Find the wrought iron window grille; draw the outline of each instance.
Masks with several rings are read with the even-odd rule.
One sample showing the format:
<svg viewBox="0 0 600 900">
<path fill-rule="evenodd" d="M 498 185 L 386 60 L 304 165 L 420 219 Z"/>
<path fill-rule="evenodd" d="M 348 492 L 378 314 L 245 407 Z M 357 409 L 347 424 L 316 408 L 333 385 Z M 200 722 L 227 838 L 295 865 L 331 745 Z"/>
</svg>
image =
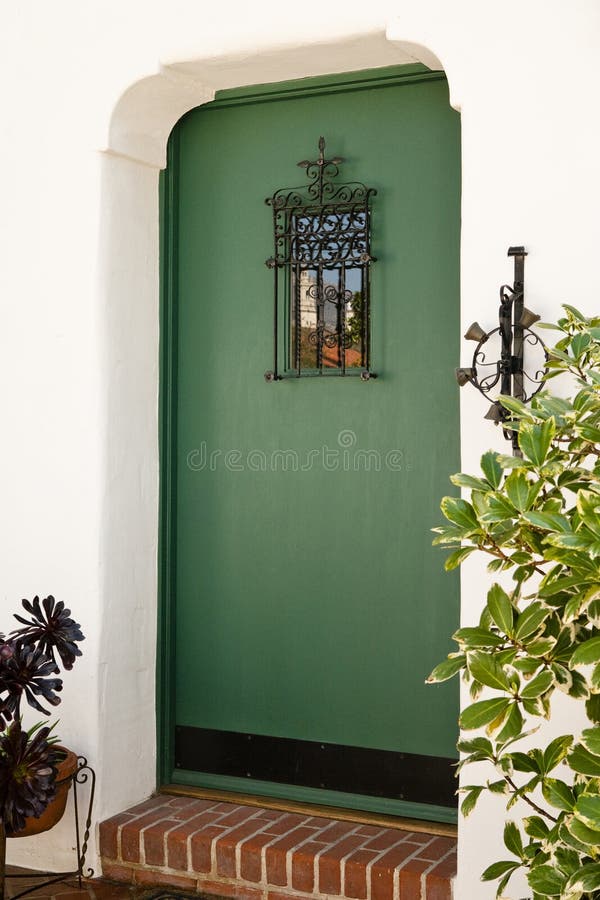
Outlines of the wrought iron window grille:
<svg viewBox="0 0 600 900">
<path fill-rule="evenodd" d="M 510 427 L 511 412 L 499 400 L 502 395 L 528 402 L 542 389 L 547 351 L 541 339 L 531 328 L 541 317 L 524 306 L 524 262 L 527 252 L 521 245 L 508 248 L 508 256 L 514 258 L 514 279 L 512 285 L 504 284 L 500 288 L 499 326 L 487 332 L 476 321 L 469 327 L 464 336 L 466 340 L 476 341 L 471 368 L 456 368 L 456 378 L 460 387 L 470 382 L 488 400 L 497 394 L 484 418 L 503 425 L 503 436 L 512 442 L 513 454 L 520 457 L 517 431 Z M 524 367 L 524 353 L 526 345 L 538 353 L 541 365 L 530 376 Z M 489 357 L 494 336 L 500 344 L 500 358 L 489 362 L 486 353 Z"/>
<path fill-rule="evenodd" d="M 325 158 L 325 138 L 319 137 L 319 159 L 302 161 L 297 164 L 306 170 L 308 185 L 279 189 L 264 202 L 272 208 L 274 244 L 274 254 L 265 262 L 274 275 L 274 296 L 273 369 L 265 373 L 265 381 L 274 382 L 289 377 L 359 374 L 363 382 L 377 377 L 371 370 L 370 332 L 370 266 L 375 260 L 371 253 L 371 202 L 377 191 L 359 182 L 336 182 L 342 157 Z"/>
</svg>

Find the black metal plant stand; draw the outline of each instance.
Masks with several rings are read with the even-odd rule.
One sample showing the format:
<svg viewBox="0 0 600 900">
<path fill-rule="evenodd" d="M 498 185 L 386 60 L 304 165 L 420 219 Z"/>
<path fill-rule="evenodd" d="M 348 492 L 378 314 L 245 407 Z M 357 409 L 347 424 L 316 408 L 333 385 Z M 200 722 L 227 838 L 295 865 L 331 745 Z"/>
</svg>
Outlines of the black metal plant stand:
<svg viewBox="0 0 600 900">
<path fill-rule="evenodd" d="M 5 900 L 5 886 L 8 879 L 19 879 L 36 880 L 34 885 L 12 894 L 12 900 L 22 897 L 42 887 L 76 877 L 80 890 L 82 886 L 82 878 L 93 878 L 94 872 L 91 868 L 85 869 L 85 862 L 91 826 L 96 779 L 95 771 L 89 766 L 85 757 L 79 756 L 76 770 L 70 778 L 73 785 L 73 792 L 77 862 L 77 868 L 72 871 L 56 873 L 45 872 L 34 875 L 27 873 L 6 874 L 6 836 L 4 826 L 0 822 L 0 900 Z M 78 785 L 84 785 L 89 781 L 90 790 L 85 821 L 82 835 L 78 790 Z"/>
</svg>

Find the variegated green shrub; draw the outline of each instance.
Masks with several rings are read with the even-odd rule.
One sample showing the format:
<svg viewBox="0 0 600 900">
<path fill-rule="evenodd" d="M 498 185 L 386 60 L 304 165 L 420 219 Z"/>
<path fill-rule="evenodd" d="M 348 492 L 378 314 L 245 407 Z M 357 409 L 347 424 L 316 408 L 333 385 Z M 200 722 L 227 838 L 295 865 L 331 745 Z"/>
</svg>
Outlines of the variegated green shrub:
<svg viewBox="0 0 600 900">
<path fill-rule="evenodd" d="M 554 328 L 561 332 L 560 340 L 549 352 L 547 380 L 569 374 L 576 395 L 567 401 L 545 389 L 528 406 L 509 398 L 502 398 L 518 436 L 522 459 L 490 451 L 481 458 L 481 476 L 458 474 L 451 481 L 470 492 L 470 498 L 445 497 L 441 506 L 447 523 L 436 529 L 435 543 L 452 550 L 445 567 L 453 570 L 475 551 L 489 556 L 489 571 L 508 573 L 491 587 L 478 625 L 459 629 L 454 636 L 459 648 L 431 672 L 430 682 L 444 681 L 460 672 L 470 687 L 471 702 L 460 715 L 462 766 L 487 760 L 491 765 L 489 782 L 463 786 L 462 813 L 468 815 L 484 791 L 504 796 L 509 811 L 521 799 L 532 813 L 519 822 L 507 821 L 503 839 L 510 856 L 493 864 L 481 876 L 486 881 L 499 880 L 497 896 L 502 895 L 513 872 L 523 866 L 534 898 L 600 898 L 600 318 L 588 319 L 573 307 L 565 306 L 565 315 Z M 584 704 L 589 726 L 578 735 L 566 734 L 526 752 L 518 744 L 552 714 L 552 694 L 558 689 Z"/>
</svg>

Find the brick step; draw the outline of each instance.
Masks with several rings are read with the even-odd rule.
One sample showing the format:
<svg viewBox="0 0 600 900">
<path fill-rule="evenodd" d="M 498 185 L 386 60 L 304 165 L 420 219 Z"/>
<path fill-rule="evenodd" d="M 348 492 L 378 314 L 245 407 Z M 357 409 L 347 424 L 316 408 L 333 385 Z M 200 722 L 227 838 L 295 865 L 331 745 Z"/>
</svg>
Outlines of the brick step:
<svg viewBox="0 0 600 900">
<path fill-rule="evenodd" d="M 345 898 L 356 900 L 452 900 L 452 883 L 456 870 L 456 842 L 453 838 L 269 809 L 211 800 L 158 795 L 100 824 L 100 849 L 104 877 L 124 884 L 165 885 L 185 891 L 244 900 L 327 900 Z"/>
</svg>

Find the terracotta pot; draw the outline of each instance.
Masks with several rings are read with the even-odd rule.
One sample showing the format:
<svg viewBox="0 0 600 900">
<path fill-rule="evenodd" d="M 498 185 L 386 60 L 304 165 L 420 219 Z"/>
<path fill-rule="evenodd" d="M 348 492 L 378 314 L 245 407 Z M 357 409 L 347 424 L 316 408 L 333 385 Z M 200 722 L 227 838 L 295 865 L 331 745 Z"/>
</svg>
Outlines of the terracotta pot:
<svg viewBox="0 0 600 900">
<path fill-rule="evenodd" d="M 40 817 L 27 817 L 24 829 L 7 836 L 13 838 L 30 836 L 47 831 L 60 821 L 65 811 L 67 799 L 73 776 L 77 768 L 77 755 L 65 747 L 59 746 L 56 747 L 66 753 L 66 758 L 57 764 L 56 796 L 48 805 Z"/>
</svg>

